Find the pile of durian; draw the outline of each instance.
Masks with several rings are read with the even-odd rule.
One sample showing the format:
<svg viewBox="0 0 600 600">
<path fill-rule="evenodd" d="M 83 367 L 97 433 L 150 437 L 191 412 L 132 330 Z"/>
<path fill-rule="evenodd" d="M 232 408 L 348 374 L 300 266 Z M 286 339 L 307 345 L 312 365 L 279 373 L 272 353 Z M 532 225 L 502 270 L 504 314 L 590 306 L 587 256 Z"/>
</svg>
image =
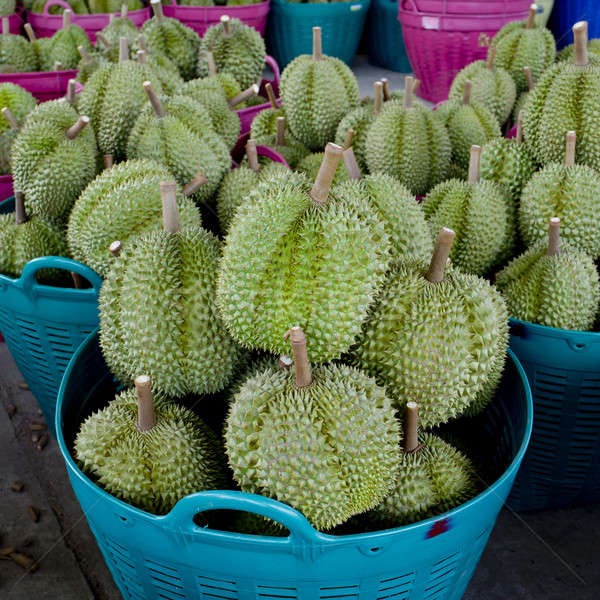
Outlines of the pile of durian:
<svg viewBox="0 0 600 600">
<path fill-rule="evenodd" d="M 76 14 L 113 14 L 118 13 L 121 9 L 123 4 L 123 0 L 65 0 L 69 5 L 71 10 Z M 254 4 L 265 1 L 263 0 L 178 0 L 177 5 L 182 6 L 236 6 Z M 32 12 L 39 13 L 43 13 L 48 0 L 24 0 L 24 8 Z M 125 4 L 130 11 L 140 10 L 144 7 L 144 3 L 140 0 L 126 0 Z M 54 5 L 49 8 L 49 14 L 62 14 L 65 10 L 63 6 Z"/>
<path fill-rule="evenodd" d="M 532 20 L 506 26 L 493 40 L 488 59 L 468 66 L 456 77 L 449 100 L 432 112 L 414 97 L 419 82 L 408 76 L 404 92 L 392 91 L 386 81 L 374 82 L 374 98 L 361 100 L 355 76 L 340 60 L 323 55 L 319 28 L 315 28 L 313 54 L 297 57 L 281 74 L 281 106 L 267 87 L 272 106 L 255 117 L 242 165 L 232 170 L 230 154 L 241 128 L 233 106 L 255 94 L 265 49 L 251 28 L 227 18 L 199 38 L 175 20 L 163 17 L 159 1 L 153 3 L 155 15 L 139 32 L 123 14 L 102 33 L 96 50 L 82 54 L 83 93 L 36 106 L 15 88 L 0 88 L 7 125 L 0 132 L 12 145 L 10 159 L 16 191 L 16 212 L 0 219 L 0 271 L 17 277 L 26 261 L 42 254 L 67 254 L 95 269 L 104 279 L 100 297 L 100 341 L 107 364 L 125 390 L 83 421 L 73 449 L 81 468 L 110 494 L 153 513 L 164 514 L 187 493 L 223 487 L 261 494 L 294 506 L 320 531 L 364 530 L 405 524 L 449 510 L 481 491 L 480 464 L 468 441 L 447 435 L 447 424 L 481 414 L 494 396 L 504 370 L 509 316 L 563 329 L 592 329 L 598 312 L 600 286 L 595 261 L 600 255 L 599 117 L 595 107 L 600 84 L 598 61 L 588 53 L 585 24 L 575 25 L 575 47 L 555 63 L 553 39 Z M 242 517 L 227 525 L 241 531 L 281 535 L 278 524 Z M 516 139 L 501 138 L 518 100 L 522 92 Z M 290 168 L 258 154 L 261 144 L 281 153 Z"/>
</svg>

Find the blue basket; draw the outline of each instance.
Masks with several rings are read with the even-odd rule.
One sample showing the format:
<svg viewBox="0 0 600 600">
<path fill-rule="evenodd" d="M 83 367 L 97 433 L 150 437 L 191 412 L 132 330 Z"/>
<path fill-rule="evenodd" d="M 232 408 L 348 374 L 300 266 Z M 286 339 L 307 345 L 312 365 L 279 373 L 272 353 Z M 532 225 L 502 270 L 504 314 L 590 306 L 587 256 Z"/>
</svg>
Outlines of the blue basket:
<svg viewBox="0 0 600 600">
<path fill-rule="evenodd" d="M 267 43 L 268 53 L 273 56 L 282 69 L 297 56 L 312 53 L 312 27 L 319 25 L 322 29 L 322 49 L 324 54 L 339 58 L 351 67 L 362 34 L 371 0 L 363 0 L 317 4 L 307 4 L 288 2 L 284 0 L 272 0 L 267 27 Z"/>
<path fill-rule="evenodd" d="M 334 536 L 316 532 L 302 515 L 285 504 L 259 496 L 230 491 L 203 492 L 186 496 L 166 516 L 154 516 L 110 496 L 80 471 L 71 455 L 72 443 L 82 421 L 115 394 L 115 383 L 102 357 L 97 334 L 91 334 L 74 356 L 62 382 L 57 409 L 58 442 L 76 495 L 122 595 L 126 600 L 197 599 L 261 600 L 281 598 L 304 600 L 328 599 L 377 600 L 392 598 L 411 600 L 457 600 L 462 597 L 512 485 L 529 440 L 532 422 L 532 400 L 525 374 L 512 353 L 499 393 L 484 415 L 460 425 L 468 428 L 476 452 L 490 472 L 484 478 L 492 484 L 474 499 L 438 517 L 396 529 L 354 535 Z M 192 520 L 199 512 L 220 509 L 239 510 L 259 514 L 280 522 L 291 532 L 288 538 L 277 538 L 240 534 L 199 527 Z"/>
<path fill-rule="evenodd" d="M 368 52 L 369 62 L 376 65 L 395 71 L 406 73 L 413 72 L 407 55 L 402 33 L 402 26 L 398 20 L 398 0 L 372 0 L 368 18 L 367 29 Z"/>
<path fill-rule="evenodd" d="M 0 275 L 0 331 L 16 364 L 39 404 L 50 430 L 54 433 L 56 400 L 63 374 L 73 354 L 83 341 L 98 325 L 98 295 L 102 281 L 94 271 L 80 263 L 63 257 L 42 257 L 30 261 L 24 268 L 20 278 L 14 279 Z M 79 274 L 91 284 L 91 289 L 72 289 L 40 285 L 35 278 L 37 271 L 48 268 L 61 269 Z M 0 203 L 0 213 L 11 212 L 14 208 L 14 197 Z"/>
<path fill-rule="evenodd" d="M 521 362 L 528 376 L 532 390 L 535 415 L 531 442 L 509 500 L 509 505 L 516 510 L 533 510 L 600 501 L 600 334 L 562 330 L 511 319 L 511 331 L 510 346 Z"/>
<path fill-rule="evenodd" d="M 576 22 L 584 20 L 588 22 L 588 34 L 590 39 L 600 37 L 600 2 L 597 0 L 555 0 L 554 7 L 550 19 L 549 26 L 555 36 L 558 50 L 574 42 L 572 27 Z"/>
</svg>

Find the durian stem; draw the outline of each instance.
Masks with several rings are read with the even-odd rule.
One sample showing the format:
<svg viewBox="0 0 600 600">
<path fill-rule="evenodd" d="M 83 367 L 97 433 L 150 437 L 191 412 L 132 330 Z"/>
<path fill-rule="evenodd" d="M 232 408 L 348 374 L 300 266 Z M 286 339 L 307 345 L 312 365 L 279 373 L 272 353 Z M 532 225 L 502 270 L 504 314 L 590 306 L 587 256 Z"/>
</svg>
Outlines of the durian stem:
<svg viewBox="0 0 600 600">
<path fill-rule="evenodd" d="M 229 35 L 231 33 L 231 29 L 230 18 L 228 15 L 222 15 L 220 18 L 221 25 L 222 24 L 225 35 Z"/>
<path fill-rule="evenodd" d="M 413 103 L 413 95 L 414 77 L 409 75 L 405 79 L 405 90 L 403 102 L 403 108 L 406 109 L 411 108 Z"/>
<path fill-rule="evenodd" d="M 27 219 L 24 202 L 24 193 L 20 190 L 14 190 L 15 208 L 15 221 L 17 225 L 27 222 Z"/>
<path fill-rule="evenodd" d="M 141 375 L 135 378 L 134 382 L 137 394 L 138 402 L 138 417 L 137 426 L 139 431 L 145 432 L 151 430 L 157 424 L 157 420 L 154 408 L 153 399 L 151 389 L 151 380 L 149 376 L 145 375 Z"/>
<path fill-rule="evenodd" d="M 75 92 L 76 84 L 76 80 L 74 79 L 69 79 L 68 81 L 68 85 L 66 97 L 67 100 L 71 106 L 75 106 L 76 104 L 76 96 Z"/>
<path fill-rule="evenodd" d="M 418 433 L 418 405 L 414 402 L 407 402 L 405 409 L 404 432 L 404 451 L 408 453 L 413 453 L 419 448 Z"/>
<path fill-rule="evenodd" d="M 209 51 L 207 51 L 205 55 L 209 74 L 210 75 L 212 76 L 217 74 L 217 72 L 213 53 Z"/>
<path fill-rule="evenodd" d="M 237 95 L 232 98 L 229 102 L 229 107 L 233 109 L 239 104 L 240 104 L 248 99 L 257 95 L 259 91 L 259 86 L 256 84 L 252 84 L 251 86 Z"/>
<path fill-rule="evenodd" d="M 525 111 L 522 108 L 519 112 L 517 120 L 517 125 L 516 140 L 519 144 L 523 142 L 523 123 Z"/>
<path fill-rule="evenodd" d="M 582 21 L 575 24 L 572 29 L 574 36 L 575 62 L 575 66 L 587 66 L 589 63 L 588 51 L 587 47 L 588 39 L 588 24 L 586 21 Z"/>
<path fill-rule="evenodd" d="M 576 131 L 569 131 L 566 135 L 566 143 L 565 162 L 565 166 L 571 166 L 575 165 L 576 149 Z"/>
<path fill-rule="evenodd" d="M 128 14 L 128 7 L 126 3 L 123 3 L 121 7 L 121 15 L 120 13 L 121 18 L 126 18 Z"/>
<path fill-rule="evenodd" d="M 90 57 L 85 47 L 80 45 L 77 49 L 81 57 L 84 64 L 89 64 L 91 61 Z"/>
<path fill-rule="evenodd" d="M 122 245 L 121 241 L 117 240 L 115 240 L 110 244 L 109 249 L 109 250 L 113 257 L 118 258 L 120 255 L 122 251 Z"/>
<path fill-rule="evenodd" d="M 285 129 L 286 125 L 285 121 L 285 117 L 277 117 L 276 122 L 276 127 L 275 146 L 285 146 Z"/>
<path fill-rule="evenodd" d="M 147 55 L 145 51 L 140 49 L 136 53 L 137 60 L 139 64 L 147 64 Z"/>
<path fill-rule="evenodd" d="M 265 90 L 267 94 L 268 99 L 273 109 L 277 109 L 278 107 L 277 100 L 272 86 L 269 82 L 265 86 Z"/>
<path fill-rule="evenodd" d="M 85 279 L 80 275 L 78 273 L 72 272 L 71 271 L 71 276 L 74 286 L 75 289 L 84 289 L 87 287 L 87 283 Z"/>
<path fill-rule="evenodd" d="M 113 23 L 115 19 L 115 15 L 111 13 L 109 15 L 109 25 Z"/>
<path fill-rule="evenodd" d="M 475 183 L 479 182 L 480 178 L 480 168 L 481 146 L 476 145 L 472 145 L 470 151 L 470 157 L 468 175 L 468 183 Z"/>
<path fill-rule="evenodd" d="M 31 43 L 35 42 L 37 39 L 35 33 L 33 29 L 29 23 L 25 23 L 24 26 L 25 31 L 28 38 Z"/>
<path fill-rule="evenodd" d="M 151 0 L 150 4 L 151 4 L 154 15 L 157 20 L 157 21 L 161 22 L 162 21 L 164 17 L 162 5 L 161 0 Z"/>
<path fill-rule="evenodd" d="M 323 205 L 327 202 L 327 198 L 338 166 L 342 156 L 343 150 L 341 147 L 329 141 L 325 149 L 324 157 L 318 173 L 310 193 L 312 200 L 319 205 Z"/>
<path fill-rule="evenodd" d="M 389 101 L 391 98 L 391 91 L 389 83 L 389 80 L 386 78 L 381 78 L 381 83 L 383 84 L 384 100 L 385 101 Z"/>
<path fill-rule="evenodd" d="M 206 176 L 202 173 L 198 173 L 193 179 L 184 186 L 182 190 L 182 194 L 187 197 L 191 195 L 196 192 L 199 188 L 207 182 Z"/>
<path fill-rule="evenodd" d="M 421 80 L 416 78 L 415 78 L 412 89 L 413 97 L 417 95 L 418 90 L 421 84 Z"/>
<path fill-rule="evenodd" d="M 77 122 L 68 129 L 67 129 L 65 133 L 65 137 L 70 140 L 74 140 L 89 123 L 90 121 L 89 117 L 85 116 L 86 115 L 82 115 L 78 117 Z"/>
<path fill-rule="evenodd" d="M 533 29 L 535 24 L 535 17 L 537 13 L 538 9 L 538 7 L 535 3 L 530 6 L 528 18 L 526 24 L 526 29 Z"/>
<path fill-rule="evenodd" d="M 313 54 L 312 56 L 314 61 L 322 60 L 323 55 L 322 50 L 322 34 L 321 27 L 312 27 L 313 35 Z"/>
<path fill-rule="evenodd" d="M 560 219 L 555 217 L 550 219 L 549 226 L 549 243 L 547 251 L 547 256 L 554 256 L 560 254 Z"/>
<path fill-rule="evenodd" d="M 486 68 L 492 71 L 494 67 L 494 63 L 497 51 L 497 47 L 495 46 L 490 46 L 488 52 L 486 62 Z"/>
<path fill-rule="evenodd" d="M 144 35 L 140 34 L 137 39 L 140 49 L 149 54 L 149 51 Z M 99 39 L 98 34 L 97 35 L 97 39 Z"/>
<path fill-rule="evenodd" d="M 180 231 L 179 213 L 176 198 L 176 191 L 177 187 L 175 182 L 160 182 L 160 192 L 162 200 L 163 226 L 163 230 L 172 233 L 176 233 Z"/>
<path fill-rule="evenodd" d="M 343 144 L 342 149 L 345 150 L 351 147 L 354 139 L 355 131 L 352 129 L 348 129 Z"/>
<path fill-rule="evenodd" d="M 162 118 L 166 116 L 166 112 L 163 106 L 155 92 L 150 81 L 143 81 L 143 87 L 148 97 L 156 116 L 159 118 Z"/>
<path fill-rule="evenodd" d="M 63 13 L 62 18 L 62 29 L 67 29 L 70 25 L 71 17 L 73 12 L 69 9 L 65 9 Z"/>
<path fill-rule="evenodd" d="M 533 90 L 535 86 L 535 81 L 534 83 L 533 77 L 532 70 L 530 66 L 526 66 L 523 68 L 528 88 L 529 91 Z"/>
<path fill-rule="evenodd" d="M 12 112 L 9 107 L 4 107 L 1 112 L 8 124 L 11 129 L 18 130 L 19 128 L 18 122 L 16 118 Z"/>
<path fill-rule="evenodd" d="M 464 84 L 462 99 L 462 105 L 466 106 L 470 106 L 471 102 L 472 87 L 472 83 L 470 80 L 466 80 Z"/>
<path fill-rule="evenodd" d="M 112 168 L 114 163 L 114 159 L 113 154 L 105 154 L 104 156 L 103 154 L 104 169 L 108 170 L 108 169 Z"/>
<path fill-rule="evenodd" d="M 374 100 L 373 111 L 374 115 L 378 115 L 383 107 L 384 99 L 384 84 L 380 81 L 375 81 L 374 84 Z"/>
<path fill-rule="evenodd" d="M 426 277 L 427 280 L 432 283 L 439 283 L 443 281 L 446 268 L 452 245 L 456 234 L 453 230 L 443 227 L 440 231 L 435 246 L 434 251 Z"/>
<path fill-rule="evenodd" d="M 343 156 L 348 175 L 351 180 L 358 180 L 362 179 L 362 174 L 359 166 L 356 159 L 353 148 L 350 147 L 343 151 Z"/>
<path fill-rule="evenodd" d="M 2 17 L 2 35 L 9 35 L 10 33 L 9 25 L 9 21 L 8 17 Z"/>
<path fill-rule="evenodd" d="M 119 37 L 119 62 L 123 62 L 129 60 L 129 51 L 127 38 L 123 37 Z"/>
<path fill-rule="evenodd" d="M 260 168 L 255 140 L 249 139 L 246 145 L 246 152 L 248 159 L 248 164 L 250 169 L 255 172 L 259 172 Z"/>
<path fill-rule="evenodd" d="M 96 39 L 108 50 L 111 46 L 110 42 L 107 39 L 100 31 L 96 35 Z"/>
<path fill-rule="evenodd" d="M 56 71 L 61 71 L 63 70 L 63 66 L 61 62 L 57 60 L 54 64 L 53 66 L 53 70 Z"/>
<path fill-rule="evenodd" d="M 284 339 L 290 339 L 290 343 L 293 351 L 296 374 L 296 385 L 300 388 L 308 387 L 312 381 L 310 363 L 308 359 L 306 337 L 303 331 L 299 326 L 295 326 L 285 333 Z"/>
</svg>

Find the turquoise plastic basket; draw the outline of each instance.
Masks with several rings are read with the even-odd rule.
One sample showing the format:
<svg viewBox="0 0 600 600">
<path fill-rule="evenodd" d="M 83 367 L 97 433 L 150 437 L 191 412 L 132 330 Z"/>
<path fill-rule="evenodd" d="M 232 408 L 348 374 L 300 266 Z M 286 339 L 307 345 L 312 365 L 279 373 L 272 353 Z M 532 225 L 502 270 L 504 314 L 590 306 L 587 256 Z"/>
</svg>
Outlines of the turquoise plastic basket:
<svg viewBox="0 0 600 600">
<path fill-rule="evenodd" d="M 16 364 L 39 404 L 50 430 L 54 435 L 56 399 L 63 374 L 73 354 L 83 341 L 98 325 L 98 295 L 102 281 L 96 273 L 85 265 L 67 258 L 49 256 L 34 259 L 25 266 L 20 278 L 14 279 L 0 275 L 0 331 Z M 90 289 L 72 289 L 40 285 L 35 278 L 37 271 L 49 268 L 61 269 L 79 274 L 92 285 Z M 0 202 L 0 212 L 5 213 L 14 210 L 14 198 Z"/>
<path fill-rule="evenodd" d="M 395 71 L 406 73 L 413 72 L 407 54 L 402 33 L 402 26 L 398 20 L 398 0 L 372 0 L 369 12 L 367 26 L 368 55 L 370 63 Z"/>
<path fill-rule="evenodd" d="M 324 54 L 339 58 L 351 67 L 362 34 L 371 0 L 363 0 L 317 4 L 308 4 L 289 2 L 282 0 L 272 0 L 267 26 L 267 47 L 269 54 L 273 56 L 282 69 L 297 56 L 312 53 L 312 27 L 319 25 L 322 29 L 322 48 Z"/>
<path fill-rule="evenodd" d="M 531 384 L 535 415 L 531 442 L 509 500 L 510 506 L 517 510 L 534 510 L 600 501 L 600 334 L 562 330 L 511 319 L 511 331 L 510 346 L 522 363 Z"/>
<path fill-rule="evenodd" d="M 115 394 L 115 383 L 103 359 L 96 333 L 89 337 L 73 357 L 62 382 L 57 409 L 58 440 L 76 496 L 121 593 L 126 600 L 201 599 L 258 600 L 277 599 L 318 600 L 331 599 L 370 600 L 398 599 L 411 600 L 458 600 L 463 595 L 514 480 L 529 439 L 532 420 L 531 396 L 524 372 L 512 354 L 499 393 L 484 415 L 462 424 L 469 432 L 476 454 L 487 466 L 491 485 L 474 499 L 443 515 L 405 527 L 357 535 L 333 536 L 316 532 L 302 515 L 285 504 L 259 496 L 230 491 L 212 491 L 185 496 L 166 516 L 154 516 L 110 496 L 80 471 L 71 454 L 72 443 L 82 421 Z M 195 514 L 216 509 L 239 510 L 259 514 L 280 522 L 291 532 L 287 539 L 239 534 L 199 527 L 194 522 Z"/>
</svg>

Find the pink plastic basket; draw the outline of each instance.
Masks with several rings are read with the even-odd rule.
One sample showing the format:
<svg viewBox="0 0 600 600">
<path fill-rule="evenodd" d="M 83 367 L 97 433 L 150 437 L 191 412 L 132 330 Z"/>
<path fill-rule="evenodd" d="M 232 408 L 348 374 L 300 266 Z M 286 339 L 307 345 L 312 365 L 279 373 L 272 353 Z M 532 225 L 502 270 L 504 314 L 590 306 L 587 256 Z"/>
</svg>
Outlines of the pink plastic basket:
<svg viewBox="0 0 600 600">
<path fill-rule="evenodd" d="M 49 0 L 45 5 L 43 13 L 35 13 L 27 10 L 27 20 L 31 25 L 38 37 L 50 37 L 58 30 L 62 27 L 62 15 L 53 15 L 48 12 L 51 6 L 60 6 L 64 8 L 70 8 L 67 2 L 63 0 Z M 107 13 L 99 14 L 73 14 L 71 17 L 71 23 L 78 25 L 84 29 L 92 42 L 96 41 L 96 32 L 100 31 L 106 27 L 110 21 L 110 15 Z M 151 17 L 151 9 L 146 7 L 142 9 L 128 12 L 127 16 L 138 28 Z"/>
<path fill-rule="evenodd" d="M 400 0 L 398 6 L 398 18 L 403 27 L 403 34 L 408 56 L 415 74 L 421 81 L 419 95 L 425 99 L 435 103 L 445 99 L 455 75 L 466 65 L 476 60 L 485 58 L 489 41 L 503 25 L 512 21 L 525 19 L 531 4 L 530 0 L 493 0 L 485 2 L 478 0 Z"/>
<path fill-rule="evenodd" d="M 6 175 L 0 175 L 0 202 L 12 196 L 13 196 L 13 185 L 12 174 Z"/>
<path fill-rule="evenodd" d="M 14 14 L 8 16 L 9 26 L 9 32 L 13 34 L 21 34 L 21 29 L 23 22 L 21 16 L 21 9 Z"/>
<path fill-rule="evenodd" d="M 69 80 L 77 76 L 77 70 L 69 70 L 65 71 L 55 71 L 0 74 L 0 83 L 9 82 L 19 85 L 31 93 L 36 98 L 40 101 L 45 101 L 55 99 L 62 97 L 66 94 Z"/>
<path fill-rule="evenodd" d="M 260 34 L 264 35 L 270 4 L 270 0 L 256 4 L 237 6 L 214 6 L 210 7 L 190 6 L 179 6 L 175 0 L 171 0 L 171 4 L 167 4 L 163 8 L 164 15 L 178 20 L 202 36 L 207 28 L 219 22 L 222 15 L 228 15 L 233 18 L 237 18 L 246 24 L 255 28 Z"/>
</svg>

